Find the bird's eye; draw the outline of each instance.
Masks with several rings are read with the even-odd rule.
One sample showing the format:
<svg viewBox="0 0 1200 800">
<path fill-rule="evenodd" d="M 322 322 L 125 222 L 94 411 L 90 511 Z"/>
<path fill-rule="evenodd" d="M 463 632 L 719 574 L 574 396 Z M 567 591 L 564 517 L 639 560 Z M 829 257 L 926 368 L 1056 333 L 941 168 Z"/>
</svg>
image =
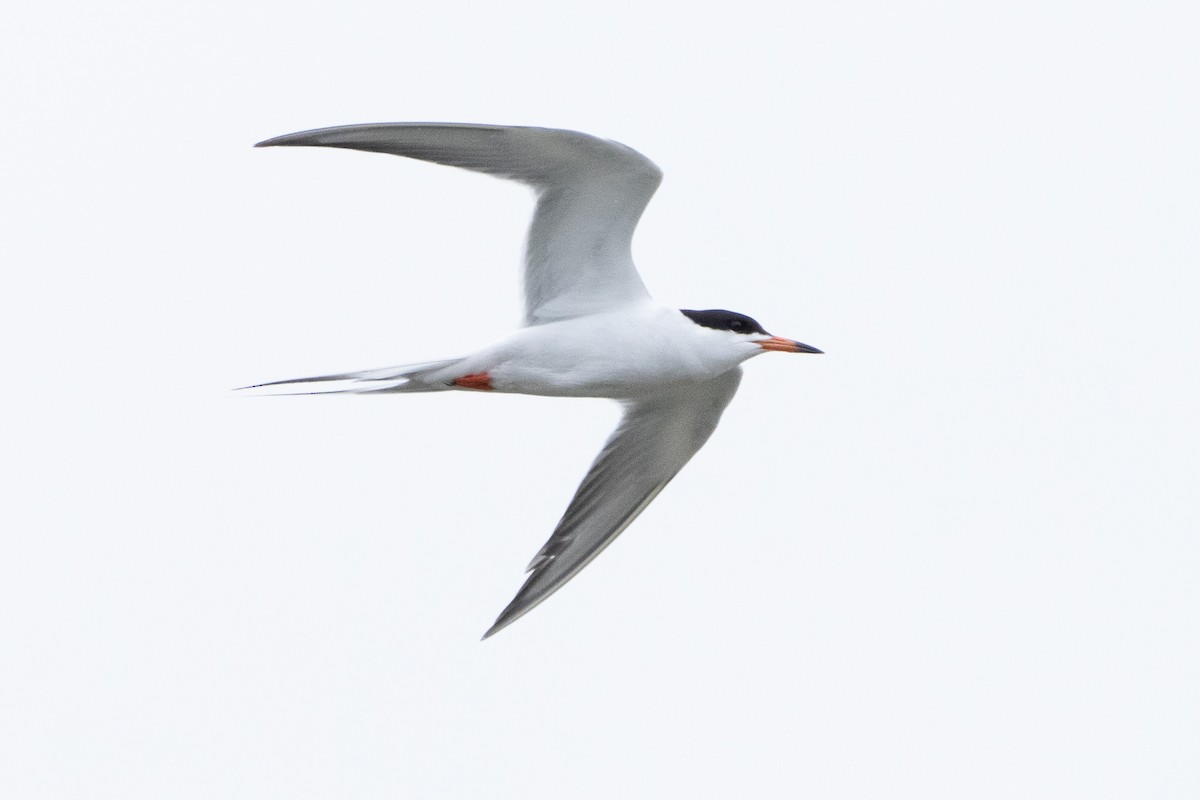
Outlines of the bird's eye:
<svg viewBox="0 0 1200 800">
<path fill-rule="evenodd" d="M 741 332 L 745 326 L 743 321 L 735 319 L 729 322 L 729 330 L 736 332 Z"/>
</svg>

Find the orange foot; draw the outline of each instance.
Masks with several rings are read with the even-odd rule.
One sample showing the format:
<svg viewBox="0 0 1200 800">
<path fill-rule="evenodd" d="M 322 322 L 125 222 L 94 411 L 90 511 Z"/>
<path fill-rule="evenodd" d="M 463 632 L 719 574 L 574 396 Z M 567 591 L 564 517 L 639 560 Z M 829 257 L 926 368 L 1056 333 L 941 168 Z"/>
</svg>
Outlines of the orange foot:
<svg viewBox="0 0 1200 800">
<path fill-rule="evenodd" d="M 491 391 L 494 387 L 491 384 L 491 380 L 488 372 L 482 372 L 463 376 L 454 380 L 453 384 L 458 387 L 470 389 Z"/>
</svg>

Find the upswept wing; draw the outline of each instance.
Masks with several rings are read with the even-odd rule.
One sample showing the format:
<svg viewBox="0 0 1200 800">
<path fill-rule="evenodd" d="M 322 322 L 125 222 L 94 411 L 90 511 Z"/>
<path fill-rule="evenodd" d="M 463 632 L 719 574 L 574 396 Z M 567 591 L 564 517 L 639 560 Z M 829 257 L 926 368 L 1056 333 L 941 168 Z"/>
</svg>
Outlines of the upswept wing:
<svg viewBox="0 0 1200 800">
<path fill-rule="evenodd" d="M 592 465 L 553 534 L 529 565 L 529 578 L 483 637 L 487 638 L 518 619 L 563 586 L 613 541 L 649 504 L 711 436 L 741 380 L 741 368 L 736 368 L 706 383 L 628 402 L 623 419 Z"/>
<path fill-rule="evenodd" d="M 521 182 L 534 188 L 538 201 L 527 240 L 524 282 L 526 325 L 535 325 L 617 308 L 649 298 L 631 258 L 631 239 L 639 219 L 662 179 L 661 171 L 648 159 L 627 146 L 578 132 L 540 128 L 438 123 L 384 123 L 327 128 L 285 135 L 261 142 L 257 146 L 326 146 L 386 153 L 468 169 Z"/>
</svg>

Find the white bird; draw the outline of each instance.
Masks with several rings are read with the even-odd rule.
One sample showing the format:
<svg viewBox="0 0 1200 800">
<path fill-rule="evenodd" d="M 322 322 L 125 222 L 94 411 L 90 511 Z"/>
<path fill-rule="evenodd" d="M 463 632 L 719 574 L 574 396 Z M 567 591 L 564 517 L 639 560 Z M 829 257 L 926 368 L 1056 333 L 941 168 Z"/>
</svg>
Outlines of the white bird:
<svg viewBox="0 0 1200 800">
<path fill-rule="evenodd" d="M 585 567 L 637 517 L 710 437 L 741 379 L 740 363 L 764 352 L 821 353 L 817 348 L 767 333 L 752 317 L 724 310 L 676 310 L 653 302 L 631 258 L 631 240 L 637 223 L 663 176 L 657 165 L 625 145 L 578 132 L 540 128 L 461 124 L 389 123 L 327 128 L 274 137 L 256 146 L 324 146 L 386 153 L 467 169 L 528 184 L 538 200 L 526 244 L 524 279 L 525 325 L 503 340 L 465 357 L 411 365 L 268 383 L 253 387 L 298 388 L 305 393 L 330 391 L 395 393 L 463 390 L 618 399 L 625 415 L 584 478 L 550 538 L 529 564 L 527 581 L 483 637 L 487 638 L 537 606 Z"/>
</svg>

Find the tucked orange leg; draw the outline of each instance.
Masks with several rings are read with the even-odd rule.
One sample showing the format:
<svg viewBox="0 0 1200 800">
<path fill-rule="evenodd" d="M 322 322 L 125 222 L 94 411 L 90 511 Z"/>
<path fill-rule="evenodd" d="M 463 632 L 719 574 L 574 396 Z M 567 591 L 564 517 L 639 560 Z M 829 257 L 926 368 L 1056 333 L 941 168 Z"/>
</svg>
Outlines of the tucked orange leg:
<svg viewBox="0 0 1200 800">
<path fill-rule="evenodd" d="M 479 390 L 493 390 L 488 372 L 482 372 L 463 376 L 454 380 L 453 384 L 459 387 L 463 388 Z"/>
</svg>

